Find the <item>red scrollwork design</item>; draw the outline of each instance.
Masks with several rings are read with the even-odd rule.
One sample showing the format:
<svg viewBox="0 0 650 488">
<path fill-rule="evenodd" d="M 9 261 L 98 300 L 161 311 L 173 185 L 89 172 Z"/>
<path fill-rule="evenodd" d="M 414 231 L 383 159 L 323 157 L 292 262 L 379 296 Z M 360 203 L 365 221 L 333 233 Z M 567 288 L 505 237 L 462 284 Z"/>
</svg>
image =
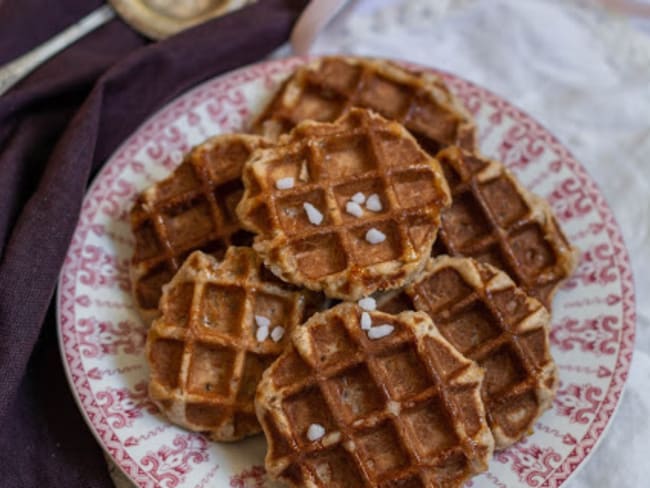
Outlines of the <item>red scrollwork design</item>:
<svg viewBox="0 0 650 488">
<path fill-rule="evenodd" d="M 80 268 L 79 281 L 83 284 L 92 288 L 97 289 L 103 287 L 116 287 L 124 291 L 130 291 L 129 266 L 129 259 L 125 257 L 120 258 L 106 251 L 104 248 L 90 244 L 88 244 L 83 249 L 80 262 Z"/>
<path fill-rule="evenodd" d="M 171 125 L 164 130 L 161 130 L 156 136 L 151 138 L 150 144 L 148 144 L 146 151 L 147 156 L 163 167 L 168 171 L 172 171 L 181 163 L 183 154 L 189 151 L 191 147 L 185 132 L 174 125 Z"/>
<path fill-rule="evenodd" d="M 77 331 L 79 339 L 79 348 L 83 356 L 87 358 L 97 358 L 106 355 L 127 354 L 136 355 L 142 352 L 145 342 L 147 327 L 139 321 L 122 321 L 116 324 L 109 321 L 99 321 L 94 318 L 84 318 L 78 320 Z"/>
<path fill-rule="evenodd" d="M 574 347 L 579 347 L 581 351 L 593 353 L 597 355 L 611 355 L 615 353 L 617 349 L 616 345 L 620 342 L 618 322 L 619 324 L 619 320 L 616 316 L 606 315 L 600 315 L 596 317 L 585 319 L 581 321 L 575 318 L 570 317 L 566 317 L 558 324 L 553 326 L 550 335 L 551 343 L 564 351 L 568 351 L 574 349 Z"/>
<path fill-rule="evenodd" d="M 208 442 L 202 436 L 195 434 L 179 434 L 172 440 L 172 446 L 164 445 L 154 452 L 149 452 L 139 461 L 143 467 L 160 485 L 166 488 L 174 488 L 185 480 L 185 476 L 190 470 L 192 466 L 205 462 L 209 459 L 208 450 Z"/>
<path fill-rule="evenodd" d="M 564 388 L 559 389 L 554 403 L 556 411 L 561 415 L 568 417 L 571 423 L 587 424 L 592 421 L 595 414 L 602 399 L 602 391 L 599 387 L 588 384 L 576 385 L 578 384 L 571 384 Z"/>
<path fill-rule="evenodd" d="M 531 487 L 537 487 L 552 473 L 556 466 L 561 461 L 562 456 L 553 449 L 549 447 L 542 448 L 535 445 L 525 446 L 523 442 L 511 448 L 495 454 L 495 460 L 502 463 L 506 463 L 512 460 L 512 469 L 517 475 L 520 481 Z"/>
<path fill-rule="evenodd" d="M 126 220 L 128 216 L 128 212 L 136 192 L 135 186 L 131 183 L 119 177 L 106 195 L 103 203 L 102 212 L 107 216 L 119 220 Z"/>
<path fill-rule="evenodd" d="M 96 393 L 98 405 L 105 414 L 112 427 L 117 429 L 127 427 L 131 427 L 134 419 L 142 417 L 144 411 L 154 414 L 157 410 L 153 404 L 148 398 L 146 381 L 141 381 L 134 386 L 132 390 L 128 388 L 115 388 L 109 387 Z"/>
<path fill-rule="evenodd" d="M 567 221 L 571 219 L 583 217 L 593 209 L 591 201 L 584 187 L 580 185 L 576 178 L 571 177 L 564 180 L 554 189 L 548 197 L 548 201 L 551 205 L 558 219 L 562 221 Z"/>
<path fill-rule="evenodd" d="M 578 267 L 571 277 L 564 283 L 563 289 L 572 289 L 579 285 L 605 285 L 609 283 L 615 282 L 617 278 L 615 257 L 613 252 L 608 243 L 599 243 L 582 254 Z"/>
<path fill-rule="evenodd" d="M 545 144 L 530 129 L 527 124 L 514 124 L 506 133 L 498 149 L 499 159 L 507 166 L 512 169 L 523 169 L 541 156 L 545 150 Z"/>
<path fill-rule="evenodd" d="M 245 120 L 249 117 L 250 111 L 243 92 L 240 90 L 235 90 L 232 92 L 214 97 L 206 106 L 206 110 L 211 120 L 220 125 L 237 126 L 241 126 Z"/>
</svg>

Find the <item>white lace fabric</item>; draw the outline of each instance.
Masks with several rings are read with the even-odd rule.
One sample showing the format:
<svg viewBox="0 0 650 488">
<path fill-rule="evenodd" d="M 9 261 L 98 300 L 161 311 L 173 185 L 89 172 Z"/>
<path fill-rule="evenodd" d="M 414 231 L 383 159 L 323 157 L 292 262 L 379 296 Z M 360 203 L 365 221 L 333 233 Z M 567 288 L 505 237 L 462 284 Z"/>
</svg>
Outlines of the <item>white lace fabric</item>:
<svg viewBox="0 0 650 488">
<path fill-rule="evenodd" d="M 629 18 L 593 8 L 593 2 L 577 0 L 358 0 L 350 3 L 320 35 L 311 50 L 312 54 L 348 53 L 402 59 L 446 70 L 484 86 L 517 105 L 540 121 L 566 145 L 600 185 L 621 226 L 631 258 L 635 276 L 638 313 L 635 354 L 626 388 L 618 414 L 594 454 L 567 484 L 567 488 L 622 486 L 629 487 L 649 486 L 650 468 L 647 457 L 650 434 L 650 231 L 650 20 Z M 111 466 L 117 487 L 123 488 L 132 486 Z M 289 49 L 284 47 L 275 56 L 289 55 Z"/>
</svg>

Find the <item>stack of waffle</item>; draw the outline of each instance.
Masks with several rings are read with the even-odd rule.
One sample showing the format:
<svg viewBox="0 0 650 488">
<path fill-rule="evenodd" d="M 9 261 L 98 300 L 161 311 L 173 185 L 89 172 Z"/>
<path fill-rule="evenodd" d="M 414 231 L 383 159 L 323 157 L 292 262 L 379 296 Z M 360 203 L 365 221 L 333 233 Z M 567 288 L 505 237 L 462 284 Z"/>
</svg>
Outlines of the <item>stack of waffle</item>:
<svg viewBox="0 0 650 488">
<path fill-rule="evenodd" d="M 269 445 L 265 464 L 270 476 L 296 487 L 391 486 L 418 487 L 460 487 L 469 477 L 486 470 L 494 449 L 504 449 L 530 433 L 537 418 L 551 405 L 558 379 L 548 340 L 552 294 L 574 268 L 574 254 L 545 201 L 525 190 L 502 164 L 478 153 L 474 121 L 441 80 L 430 73 L 417 73 L 385 61 L 338 57 L 319 59 L 294 71 L 251 126 L 254 135 L 234 134 L 218 136 L 195 148 L 171 176 L 143 192 L 130 215 L 137 246 L 132 261 L 133 294 L 145 320 L 153 321 L 147 340 L 147 358 L 151 368 L 149 395 L 170 421 L 219 441 L 232 441 L 263 431 Z"/>
</svg>

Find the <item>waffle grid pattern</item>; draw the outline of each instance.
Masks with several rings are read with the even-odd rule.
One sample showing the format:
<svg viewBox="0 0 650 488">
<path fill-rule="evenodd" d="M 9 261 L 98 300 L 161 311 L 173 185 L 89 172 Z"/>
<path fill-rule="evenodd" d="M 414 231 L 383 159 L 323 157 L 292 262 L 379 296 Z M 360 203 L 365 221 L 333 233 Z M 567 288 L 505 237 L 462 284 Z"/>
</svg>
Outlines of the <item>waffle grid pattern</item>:
<svg viewBox="0 0 650 488">
<path fill-rule="evenodd" d="M 172 421 L 193 430 L 204 431 L 214 440 L 233 440 L 258 432 L 260 428 L 255 416 L 253 403 L 255 390 L 263 371 L 282 351 L 293 328 L 307 318 L 317 305 L 315 297 L 307 292 L 297 291 L 280 282 L 262 268 L 261 262 L 250 248 L 230 247 L 222 263 L 200 252 L 195 252 L 188 258 L 170 284 L 166 286 L 161 304 L 162 316 L 154 321 L 147 340 L 147 356 L 151 371 L 149 390 L 151 398 Z M 267 317 L 273 325 L 283 326 L 286 330 L 284 338 L 277 342 L 269 338 L 260 343 L 256 338 L 255 315 Z"/>
<path fill-rule="evenodd" d="M 348 57 L 325 57 L 299 68 L 280 90 L 253 126 L 253 131 L 275 137 L 290 130 L 304 120 L 311 119 L 326 122 L 334 121 L 353 107 L 371 109 L 388 118 L 404 125 L 430 154 L 434 154 L 441 148 L 454 144 L 473 151 L 476 144 L 475 125 L 464 107 L 453 96 L 443 81 L 432 73 L 415 73 L 388 61 Z"/>
<path fill-rule="evenodd" d="M 547 203 L 525 190 L 501 163 L 474 155 L 456 148 L 448 148 L 437 155 L 451 190 L 452 206 L 443 211 L 439 235 L 432 252 L 433 256 L 444 255 L 472 257 L 506 271 L 523 290 L 540 300 L 550 310 L 554 292 L 562 281 L 570 275 L 575 266 L 575 253 L 560 229 Z"/>
<path fill-rule="evenodd" d="M 257 409 L 269 441 L 267 469 L 274 475 L 295 486 L 339 487 L 366 486 L 444 487 L 460 486 L 467 477 L 486 468 L 492 449 L 492 439 L 486 424 L 479 392 L 483 374 L 473 362 L 460 355 L 438 334 L 427 315 L 407 311 L 397 317 L 377 312 L 370 313 L 374 322 L 390 323 L 395 326 L 395 333 L 376 342 L 367 338 L 359 324 L 360 308 L 351 304 L 344 304 L 315 317 L 294 335 L 293 343 L 265 375 L 258 391 Z M 326 433 L 322 439 L 311 443 L 305 434 L 312 422 L 323 426 Z"/>
<path fill-rule="evenodd" d="M 503 273 L 488 265 L 482 264 L 470 259 L 443 257 L 430 261 L 422 274 L 406 291 L 412 302 L 412 308 L 425 312 L 430 316 L 444 337 L 465 356 L 477 362 L 486 372 L 483 395 L 487 416 L 495 438 L 497 449 L 504 449 L 529 433 L 539 415 L 551 405 L 557 381 L 555 364 L 550 354 L 548 334 L 550 315 L 540 302 L 527 296 Z"/>
<path fill-rule="evenodd" d="M 376 290 L 398 286 L 421 267 L 435 238 L 440 219 L 440 210 L 449 204 L 448 191 L 438 163 L 421 150 L 411 136 L 397 124 L 364 110 L 354 109 L 334 124 L 302 123 L 279 148 L 261 151 L 248 163 L 244 172 L 246 191 L 238 208 L 241 221 L 258 234 L 254 246 L 271 269 L 287 281 L 298 283 L 338 298 L 355 300 Z M 379 194 L 382 210 L 378 212 L 366 210 L 361 219 L 349 214 L 344 206 L 356 192 Z M 310 222 L 303 208 L 306 201 L 324 214 L 322 225 L 316 225 Z M 374 245 L 367 241 L 366 234 L 372 227 L 386 235 L 385 241 Z M 277 190 L 275 182 L 289 176 L 297 182 L 293 188 Z"/>
<path fill-rule="evenodd" d="M 132 280 L 135 297 L 144 319 L 153 319 L 157 314 L 157 308 L 162 286 L 170 280 L 186 258 L 192 251 L 201 250 L 221 258 L 229 245 L 243 245 L 252 242 L 252 236 L 242 230 L 235 213 L 235 208 L 243 192 L 243 186 L 240 180 L 243 163 L 254 149 L 265 146 L 264 140 L 256 136 L 224 135 L 215 137 L 194 148 L 171 176 L 146 190 L 140 195 L 131 212 L 131 225 L 136 241 L 131 267 Z"/>
</svg>

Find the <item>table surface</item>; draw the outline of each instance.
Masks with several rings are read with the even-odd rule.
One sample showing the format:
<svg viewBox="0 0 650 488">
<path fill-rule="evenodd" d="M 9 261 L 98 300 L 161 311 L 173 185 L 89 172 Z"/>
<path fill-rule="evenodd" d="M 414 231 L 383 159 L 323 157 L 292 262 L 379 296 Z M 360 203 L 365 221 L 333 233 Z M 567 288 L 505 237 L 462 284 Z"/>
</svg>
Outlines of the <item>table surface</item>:
<svg viewBox="0 0 650 488">
<path fill-rule="evenodd" d="M 650 475 L 647 450 L 650 445 L 650 308 L 650 108 L 650 18 L 632 17 L 590 8 L 585 0 L 359 0 L 351 2 L 319 37 L 312 49 L 312 54 L 347 53 L 403 59 L 449 71 L 484 86 L 519 106 L 541 122 L 565 143 L 600 185 L 621 226 L 630 254 L 635 275 L 638 313 L 636 349 L 626 388 L 617 416 L 594 454 L 577 475 L 567 484 L 567 488 L 605 487 L 610 486 L 635 487 L 646 486 Z M 109 467 L 118 488 L 133 487 L 109 461 Z M 291 54 L 286 46 L 274 55 L 281 56 Z"/>
</svg>

